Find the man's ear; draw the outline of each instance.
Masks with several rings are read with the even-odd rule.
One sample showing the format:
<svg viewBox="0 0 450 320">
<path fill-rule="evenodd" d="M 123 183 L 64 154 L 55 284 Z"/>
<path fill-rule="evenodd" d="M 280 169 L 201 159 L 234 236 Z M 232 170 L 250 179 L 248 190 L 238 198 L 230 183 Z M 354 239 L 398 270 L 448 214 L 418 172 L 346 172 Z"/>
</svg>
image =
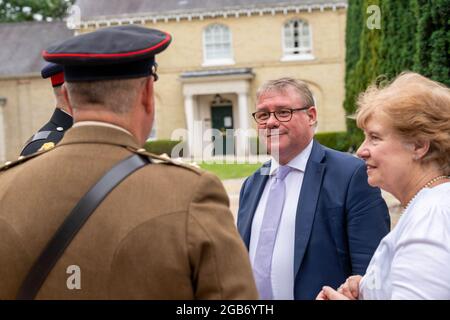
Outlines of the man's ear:
<svg viewBox="0 0 450 320">
<path fill-rule="evenodd" d="M 61 88 L 62 93 L 63 95 L 63 99 L 65 100 L 65 104 L 67 107 L 69 112 L 73 117 L 73 109 L 70 102 L 68 92 L 65 84 L 63 84 Z"/>
<path fill-rule="evenodd" d="M 149 113 L 153 112 L 154 106 L 154 94 L 153 77 L 149 76 L 144 82 L 141 96 L 141 102 L 144 107 L 146 112 Z"/>
<path fill-rule="evenodd" d="M 316 106 L 311 106 L 306 112 L 309 118 L 310 122 L 311 125 L 315 125 L 317 121 L 317 111 L 315 107 Z"/>
</svg>

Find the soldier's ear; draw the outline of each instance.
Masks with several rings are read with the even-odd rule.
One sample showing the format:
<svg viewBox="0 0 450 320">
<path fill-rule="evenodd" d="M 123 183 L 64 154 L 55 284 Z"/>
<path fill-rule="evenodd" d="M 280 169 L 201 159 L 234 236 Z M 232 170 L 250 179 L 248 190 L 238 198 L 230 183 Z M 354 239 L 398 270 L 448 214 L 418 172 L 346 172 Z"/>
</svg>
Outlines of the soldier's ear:
<svg viewBox="0 0 450 320">
<path fill-rule="evenodd" d="M 63 94 L 63 98 L 65 101 L 65 105 L 66 105 L 68 110 L 67 110 L 73 117 L 73 109 L 70 102 L 69 97 L 69 95 L 65 84 L 63 84 L 61 88 Z"/>
<path fill-rule="evenodd" d="M 154 87 L 153 85 L 154 81 L 152 76 L 146 78 L 143 87 L 142 96 L 142 104 L 145 108 L 146 112 L 149 113 L 153 112 L 154 104 Z"/>
</svg>

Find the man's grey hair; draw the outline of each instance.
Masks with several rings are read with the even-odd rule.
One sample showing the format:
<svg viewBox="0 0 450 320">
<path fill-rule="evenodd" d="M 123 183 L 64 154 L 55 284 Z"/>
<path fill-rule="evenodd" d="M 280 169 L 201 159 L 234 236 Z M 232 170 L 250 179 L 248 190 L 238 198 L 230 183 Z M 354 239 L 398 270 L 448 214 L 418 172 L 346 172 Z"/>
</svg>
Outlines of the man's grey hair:
<svg viewBox="0 0 450 320">
<path fill-rule="evenodd" d="M 264 94 L 271 91 L 283 92 L 289 88 L 293 88 L 299 95 L 302 99 L 305 105 L 301 106 L 295 106 L 298 107 L 311 106 L 315 106 L 313 95 L 307 85 L 304 81 L 288 77 L 284 77 L 274 80 L 270 80 L 264 83 L 257 91 L 256 95 L 257 101 Z"/>
<path fill-rule="evenodd" d="M 74 110 L 78 109 L 81 110 L 86 109 L 86 106 L 93 107 L 97 107 L 119 114 L 124 114 L 130 111 L 140 89 L 146 78 L 138 78 L 136 79 L 102 80 L 98 81 L 70 82 L 65 83 L 68 93 L 70 102 Z"/>
</svg>

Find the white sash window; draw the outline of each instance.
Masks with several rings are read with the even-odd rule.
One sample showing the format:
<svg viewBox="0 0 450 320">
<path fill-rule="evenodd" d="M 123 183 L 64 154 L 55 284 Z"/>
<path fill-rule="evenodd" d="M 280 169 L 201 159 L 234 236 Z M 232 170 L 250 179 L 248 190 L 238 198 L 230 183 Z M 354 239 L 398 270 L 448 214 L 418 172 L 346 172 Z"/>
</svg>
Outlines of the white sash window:
<svg viewBox="0 0 450 320">
<path fill-rule="evenodd" d="M 296 60 L 304 60 L 313 59 L 312 50 L 312 40 L 311 29 L 309 25 L 306 21 L 298 19 L 293 19 L 284 24 L 283 29 L 283 53 L 284 55 L 282 59 L 283 61 Z"/>
<path fill-rule="evenodd" d="M 220 24 L 215 24 L 207 26 L 204 32 L 203 36 L 204 50 L 204 66 L 215 65 L 225 65 L 234 64 L 232 50 L 232 44 L 231 33 L 228 27 L 224 25 Z"/>
</svg>

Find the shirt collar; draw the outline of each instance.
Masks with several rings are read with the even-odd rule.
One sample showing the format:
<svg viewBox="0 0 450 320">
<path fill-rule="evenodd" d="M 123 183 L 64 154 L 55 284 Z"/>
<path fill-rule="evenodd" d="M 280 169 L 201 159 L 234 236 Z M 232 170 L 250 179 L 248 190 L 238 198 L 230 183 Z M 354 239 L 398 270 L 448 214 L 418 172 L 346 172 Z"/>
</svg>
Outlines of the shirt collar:
<svg viewBox="0 0 450 320">
<path fill-rule="evenodd" d="M 116 130 L 120 130 L 132 136 L 132 134 L 127 130 L 121 127 L 110 123 L 98 121 L 81 121 L 74 124 L 73 127 L 88 126 L 103 126 L 118 129 Z"/>
<path fill-rule="evenodd" d="M 305 173 L 306 165 L 307 163 L 311 153 L 313 144 L 313 140 L 311 140 L 311 141 L 307 146 L 306 148 L 290 161 L 287 164 L 287 166 Z M 276 159 L 272 157 L 271 162 L 270 174 L 271 176 L 275 174 L 277 170 L 280 165 Z"/>
</svg>

